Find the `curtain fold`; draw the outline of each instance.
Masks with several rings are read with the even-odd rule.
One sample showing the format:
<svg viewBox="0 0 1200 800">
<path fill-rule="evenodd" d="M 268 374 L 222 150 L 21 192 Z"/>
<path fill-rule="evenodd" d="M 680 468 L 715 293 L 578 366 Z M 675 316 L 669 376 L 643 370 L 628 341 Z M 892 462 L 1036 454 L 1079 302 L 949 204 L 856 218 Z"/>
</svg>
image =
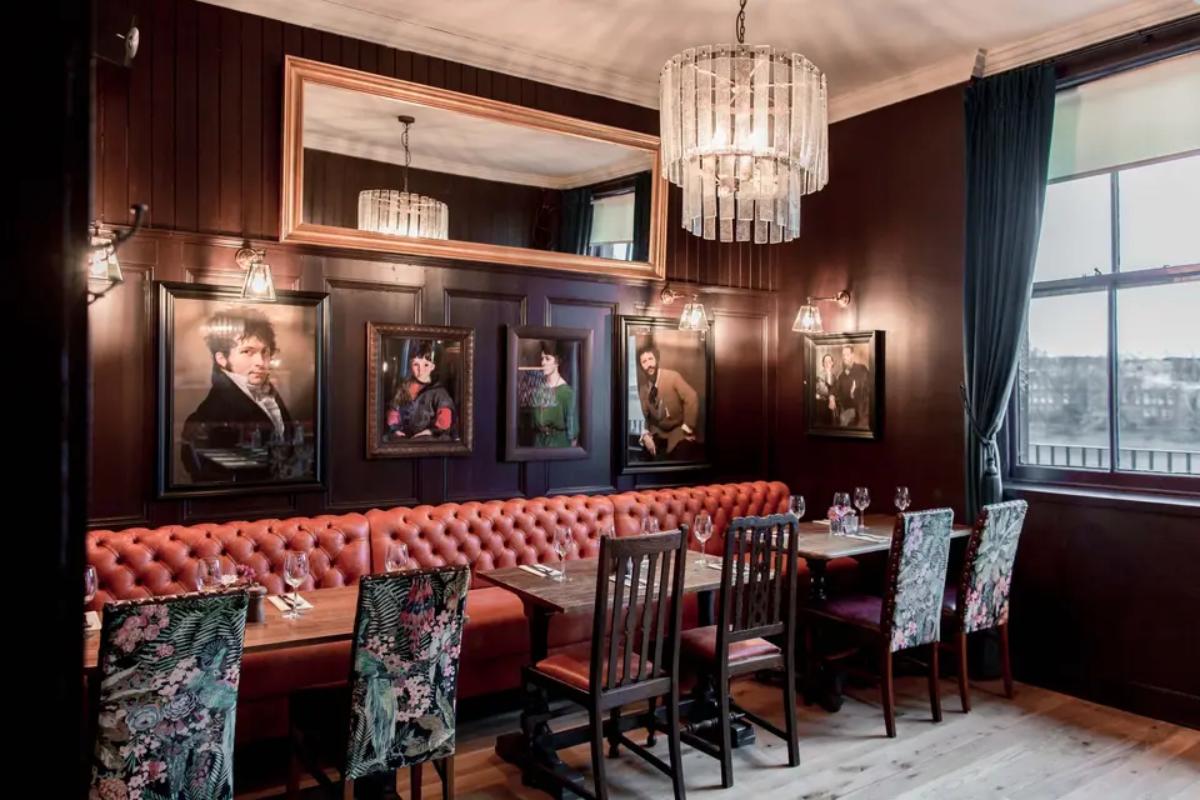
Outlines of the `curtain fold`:
<svg viewBox="0 0 1200 800">
<path fill-rule="evenodd" d="M 962 391 L 968 429 L 966 461 L 967 513 L 972 520 L 982 505 L 1001 500 L 1003 490 L 997 440 L 1014 383 L 1026 323 L 1045 194 L 1054 110 L 1056 83 L 1054 66 L 1048 62 L 973 81 L 966 91 L 966 244 L 964 317 L 965 382 Z"/>
<path fill-rule="evenodd" d="M 592 227 L 593 205 L 592 207 L 593 191 L 591 187 L 582 187 L 563 191 L 559 243 L 561 252 L 571 253 L 584 255 L 588 254 Z"/>
<path fill-rule="evenodd" d="M 649 170 L 634 176 L 634 187 L 635 191 L 632 260 L 637 261 L 649 261 L 649 241 L 652 187 L 652 174 Z"/>
</svg>

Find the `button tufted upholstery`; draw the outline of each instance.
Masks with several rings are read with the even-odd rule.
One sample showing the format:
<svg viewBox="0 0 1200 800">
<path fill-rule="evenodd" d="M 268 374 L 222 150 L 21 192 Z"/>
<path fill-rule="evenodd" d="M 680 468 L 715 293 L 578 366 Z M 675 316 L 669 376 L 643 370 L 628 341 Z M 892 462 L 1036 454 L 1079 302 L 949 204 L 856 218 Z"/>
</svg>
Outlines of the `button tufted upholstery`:
<svg viewBox="0 0 1200 800">
<path fill-rule="evenodd" d="M 227 570 L 240 563 L 253 567 L 270 592 L 281 593 L 285 552 L 302 549 L 310 555 L 311 576 L 301 590 L 354 584 L 365 574 L 383 571 L 388 543 L 402 541 L 422 568 L 468 563 L 475 573 L 508 566 L 556 561 L 550 542 L 556 527 L 569 527 L 578 545 L 573 557 L 596 557 L 601 530 L 611 526 L 619 536 L 638 533 L 645 514 L 656 516 L 663 531 L 688 522 L 703 508 L 714 519 L 714 534 L 707 551 L 720 553 L 725 527 L 733 517 L 786 511 L 789 490 L 783 483 L 760 481 L 695 487 L 645 490 L 604 496 L 563 496 L 370 510 L 364 514 L 91 532 L 88 537 L 88 561 L 97 568 L 99 588 L 92 607 L 99 608 L 105 601 L 193 591 L 199 558 L 219 556 Z M 468 600 L 458 692 L 465 698 L 519 687 L 521 667 L 529 663 L 528 627 L 519 598 L 474 576 Z M 239 739 L 282 734 L 287 721 L 281 714 L 286 694 L 303 686 L 344 682 L 349 672 L 350 642 L 249 654 L 244 658 L 238 725 Z M 552 653 L 589 640 L 591 615 L 571 615 L 551 622 L 549 644 Z M 696 597 L 685 598 L 685 628 L 697 624 Z M 855 562 L 831 563 L 830 579 L 847 574 Z"/>
</svg>

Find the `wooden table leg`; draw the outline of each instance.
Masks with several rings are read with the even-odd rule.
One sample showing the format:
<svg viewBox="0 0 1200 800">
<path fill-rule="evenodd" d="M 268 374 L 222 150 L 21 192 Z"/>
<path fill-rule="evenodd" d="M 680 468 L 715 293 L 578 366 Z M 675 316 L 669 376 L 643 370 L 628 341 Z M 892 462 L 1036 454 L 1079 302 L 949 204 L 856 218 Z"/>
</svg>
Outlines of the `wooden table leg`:
<svg viewBox="0 0 1200 800">
<path fill-rule="evenodd" d="M 815 652 L 811 653 L 806 652 L 803 662 L 812 669 L 805 669 L 801 689 L 806 703 L 815 704 L 832 713 L 839 711 L 843 703 L 842 689 L 845 681 L 845 673 L 835 666 L 822 662 Z M 807 559 L 810 577 L 810 604 L 814 606 L 823 604 L 828 598 L 826 567 L 827 561 L 820 559 Z M 813 627 L 809 634 L 804 638 L 807 648 L 819 651 L 820 645 L 817 627 Z M 815 625 L 810 619 L 809 625 Z"/>
<path fill-rule="evenodd" d="M 710 678 L 702 678 L 693 686 L 688 699 L 682 705 L 683 729 L 688 733 L 718 743 L 722 740 L 718 725 L 719 709 L 716 693 L 718 689 Z M 745 721 L 741 714 L 732 713 L 728 723 L 731 730 L 731 744 L 735 748 L 755 743 L 755 731 L 751 724 Z M 716 591 L 698 591 L 698 623 L 701 628 L 716 623 L 715 609 Z"/>
</svg>

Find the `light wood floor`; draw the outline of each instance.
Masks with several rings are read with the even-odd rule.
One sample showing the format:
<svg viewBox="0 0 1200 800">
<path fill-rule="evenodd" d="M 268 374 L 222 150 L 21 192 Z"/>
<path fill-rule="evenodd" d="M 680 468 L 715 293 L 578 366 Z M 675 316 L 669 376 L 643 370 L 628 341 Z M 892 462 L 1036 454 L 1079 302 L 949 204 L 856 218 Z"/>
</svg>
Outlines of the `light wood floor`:
<svg viewBox="0 0 1200 800">
<path fill-rule="evenodd" d="M 1019 683 L 1014 701 L 1003 698 L 997 682 L 974 685 L 972 712 L 961 713 L 954 681 L 942 681 L 944 722 L 932 723 L 924 677 L 897 678 L 897 739 L 887 740 L 875 690 L 851 688 L 841 711 L 833 715 L 813 706 L 799 708 L 801 766 L 788 769 L 784 744 L 759 730 L 757 744 L 734 752 L 735 786 L 722 791 L 718 762 L 684 745 L 683 752 L 688 797 L 709 800 L 816 800 L 886 798 L 953 800 L 979 798 L 1118 800 L 1129 798 L 1200 800 L 1200 731 L 1180 727 Z M 519 798 L 546 800 L 548 795 L 522 787 L 518 770 L 497 758 L 492 749 L 496 735 L 518 729 L 516 711 L 460 724 L 456 765 L 457 797 L 484 800 Z M 670 781 L 627 751 L 607 764 L 611 798 L 670 798 Z M 780 722 L 781 690 L 747 680 L 735 684 L 734 694 L 740 704 Z M 586 744 L 561 753 L 563 759 L 588 773 L 590 751 Z M 426 768 L 425 798 L 441 797 L 434 771 Z M 238 794 L 243 798 L 278 797 L 277 790 Z M 666 760 L 665 739 L 660 736 L 655 752 Z M 563 725 L 583 723 L 585 716 L 562 718 Z M 401 796 L 407 799 L 407 777 L 404 772 Z"/>
</svg>

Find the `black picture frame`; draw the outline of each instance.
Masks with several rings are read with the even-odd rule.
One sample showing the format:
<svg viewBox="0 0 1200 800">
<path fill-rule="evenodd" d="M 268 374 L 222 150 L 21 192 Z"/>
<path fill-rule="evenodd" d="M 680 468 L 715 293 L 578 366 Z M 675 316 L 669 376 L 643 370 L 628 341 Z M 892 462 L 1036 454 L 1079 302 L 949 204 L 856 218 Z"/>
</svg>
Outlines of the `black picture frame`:
<svg viewBox="0 0 1200 800">
<path fill-rule="evenodd" d="M 366 454 L 369 459 L 470 455 L 473 447 L 474 404 L 474 362 L 475 332 L 473 328 L 373 322 L 366 323 L 367 336 L 366 437 Z M 390 359 L 391 369 L 385 369 L 389 339 L 433 342 L 444 351 L 453 350 L 458 359 L 452 376 L 438 376 L 444 366 L 440 363 L 433 375 L 435 384 L 447 377 L 452 378 L 451 385 L 445 387 L 450 396 L 455 416 L 454 437 L 445 439 L 420 437 L 398 439 L 384 435 L 385 419 L 389 384 L 404 377 L 401 369 L 405 366 Z"/>
<path fill-rule="evenodd" d="M 711 323 L 708 332 L 679 331 L 678 318 L 622 315 L 617 320 L 616 369 L 617 418 L 614 427 L 621 475 L 701 470 L 712 467 L 711 448 L 713 443 L 712 404 L 715 323 Z M 687 384 L 698 383 L 703 387 L 692 387 L 700 398 L 695 441 L 691 444 L 689 458 L 667 458 L 657 454 L 647 459 L 637 421 L 644 420 L 640 390 L 638 367 L 630 362 L 636 356 L 639 337 L 651 337 L 658 343 L 668 343 L 675 349 L 684 346 L 693 347 L 704 363 L 698 366 L 692 363 L 686 371 L 691 379 Z M 663 368 L 679 372 L 664 360 Z M 636 414 L 632 414 L 635 395 L 637 399 Z"/>
<path fill-rule="evenodd" d="M 504 457 L 506 461 L 538 461 L 584 459 L 590 455 L 592 434 L 590 422 L 593 333 L 592 329 L 536 326 L 508 326 L 505 392 L 505 442 Z M 527 395 L 540 389 L 524 385 L 522 374 L 532 377 L 538 369 L 535 364 L 523 364 L 523 343 L 544 341 L 574 343 L 578 346 L 577 365 L 573 369 L 575 375 L 563 376 L 563 380 L 574 390 L 578 435 L 573 444 L 562 446 L 539 446 L 530 443 L 531 436 L 535 441 L 538 433 L 531 428 L 535 425 Z M 568 435 L 543 431 L 543 436 Z"/>
<path fill-rule="evenodd" d="M 327 477 L 327 385 L 329 341 L 329 297 L 324 293 L 278 290 L 275 302 L 243 299 L 237 287 L 157 281 L 157 324 L 156 439 L 157 453 L 156 488 L 159 499 L 247 495 L 271 492 L 324 491 Z M 303 336 L 288 328 L 284 333 L 295 343 L 301 342 L 304 382 L 311 373 L 311 389 L 296 393 L 305 416 L 292 420 L 286 411 L 283 436 L 263 436 L 264 426 L 242 420 L 197 422 L 205 447 L 194 444 L 201 439 L 187 434 L 177 424 L 185 427 L 201 407 L 195 404 L 191 414 L 176 412 L 178 386 L 176 326 L 183 304 L 200 301 L 234 315 L 245 307 L 271 318 L 281 306 L 306 310 L 300 317 Z M 223 396 L 241 402 L 240 389 L 231 381 L 218 387 L 210 383 L 201 405 L 223 389 Z M 193 374 L 203 368 L 192 340 L 190 361 Z M 207 341 L 212 315 L 204 311 L 205 323 L 196 333 Z M 283 398 L 272 380 L 274 396 Z M 194 394 L 205 389 L 192 386 L 189 390 Z M 209 352 L 210 368 L 217 358 Z M 241 438 L 251 428 L 248 442 Z"/>
<path fill-rule="evenodd" d="M 816 437 L 878 440 L 882 435 L 884 388 L 883 330 L 838 333 L 807 334 L 805 355 L 805 418 L 807 435 Z M 843 350 L 846 346 L 853 348 L 855 366 L 863 367 L 868 374 L 859 381 L 849 379 L 849 387 L 839 391 L 838 382 L 843 371 Z M 865 402 L 848 400 L 863 390 L 858 382 L 864 383 L 868 393 Z M 831 364 L 821 364 L 827 355 L 833 360 Z M 828 400 L 832 393 L 835 408 L 830 408 Z M 867 364 L 858 363 L 865 354 Z"/>
</svg>

